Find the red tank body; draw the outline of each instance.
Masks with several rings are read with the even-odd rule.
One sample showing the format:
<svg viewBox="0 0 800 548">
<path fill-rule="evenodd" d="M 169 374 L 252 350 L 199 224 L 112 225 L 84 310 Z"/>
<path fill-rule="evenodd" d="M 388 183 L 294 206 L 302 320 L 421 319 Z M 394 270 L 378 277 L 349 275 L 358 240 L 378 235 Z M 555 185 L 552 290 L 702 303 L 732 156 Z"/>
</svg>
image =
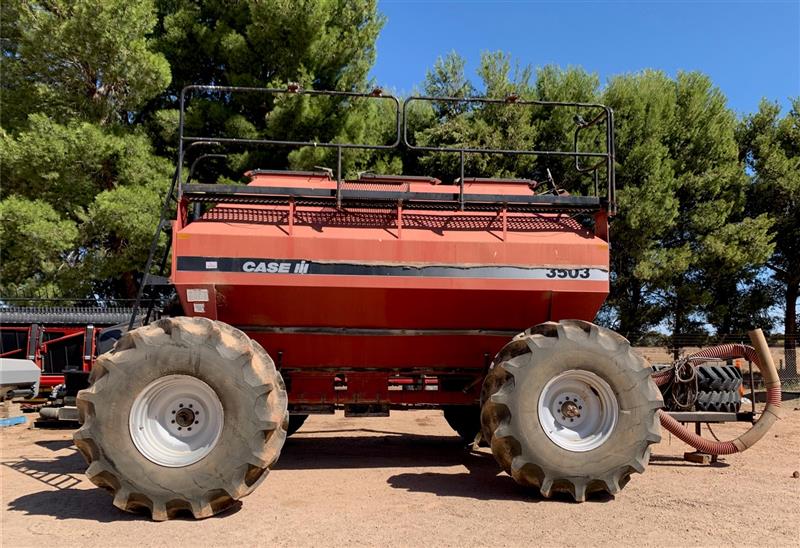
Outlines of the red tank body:
<svg viewBox="0 0 800 548">
<path fill-rule="evenodd" d="M 515 334 L 537 323 L 568 318 L 592 320 L 609 292 L 609 253 L 606 209 L 594 208 L 594 229 L 586 228 L 567 212 L 520 212 L 498 207 L 495 211 L 434 210 L 398 202 L 397 208 L 334 207 L 290 199 L 283 203 L 220 203 L 189 224 L 190 205 L 184 197 L 173 230 L 172 282 L 176 287 L 186 314 L 220 320 L 239 328 L 259 342 L 276 361 L 288 385 L 291 406 L 312 406 L 339 404 L 464 404 L 477 402 L 481 380 L 493 355 Z M 296 195 L 336 191 L 337 182 L 324 173 L 252 172 L 250 185 L 239 195 L 290 191 Z M 438 180 L 411 177 L 342 182 L 345 191 L 400 191 L 421 196 L 434 193 L 459 194 L 458 185 L 441 185 Z M 463 192 L 473 196 L 514 197 L 534 195 L 526 182 L 466 180 Z"/>
</svg>

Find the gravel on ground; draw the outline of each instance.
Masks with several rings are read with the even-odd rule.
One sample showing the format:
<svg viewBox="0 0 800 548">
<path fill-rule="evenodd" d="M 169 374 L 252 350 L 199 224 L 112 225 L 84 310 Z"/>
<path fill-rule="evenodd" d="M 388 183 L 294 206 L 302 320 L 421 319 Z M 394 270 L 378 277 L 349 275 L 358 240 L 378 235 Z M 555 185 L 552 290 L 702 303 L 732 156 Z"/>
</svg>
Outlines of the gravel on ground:
<svg viewBox="0 0 800 548">
<path fill-rule="evenodd" d="M 786 415 L 758 445 L 743 454 L 721 457 L 715 465 L 697 465 L 682 460 L 687 446 L 664 431 L 644 475 L 636 475 L 617 497 L 596 497 L 580 505 L 565 498 L 545 500 L 524 490 L 499 469 L 488 449 L 467 450 L 445 422 L 439 410 L 393 412 L 390 418 L 345 418 L 341 415 L 310 417 L 301 430 L 287 441 L 277 466 L 259 489 L 231 511 L 202 521 L 183 519 L 160 523 L 113 508 L 110 497 L 84 478 L 85 463 L 71 441 L 72 430 L 42 430 L 19 426 L 0 429 L 0 479 L 3 509 L 0 514 L 1 546 L 204 546 L 219 545 L 348 546 L 581 546 L 585 545 L 650 546 L 722 545 L 800 546 L 800 480 L 792 477 L 800 467 L 800 400 L 785 402 Z M 726 424 L 712 427 L 718 438 L 733 438 L 746 429 L 747 424 Z"/>
</svg>

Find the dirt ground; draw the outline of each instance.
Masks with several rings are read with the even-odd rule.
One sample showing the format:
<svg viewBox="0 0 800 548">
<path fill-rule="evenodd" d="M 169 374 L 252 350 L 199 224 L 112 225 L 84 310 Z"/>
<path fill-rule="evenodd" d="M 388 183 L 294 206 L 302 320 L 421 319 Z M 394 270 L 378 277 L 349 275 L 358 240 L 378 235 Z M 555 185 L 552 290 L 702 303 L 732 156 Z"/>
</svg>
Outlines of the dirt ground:
<svg viewBox="0 0 800 548">
<path fill-rule="evenodd" d="M 261 487 L 237 508 L 199 523 L 190 519 L 156 523 L 143 516 L 124 513 L 113 507 L 109 496 L 84 479 L 84 462 L 71 443 L 71 430 L 33 430 L 20 426 L 1 429 L 2 546 L 80 545 L 85 546 L 243 545 L 330 546 L 338 545 L 387 546 L 643 545 L 648 546 L 723 545 L 800 546 L 800 480 L 791 476 L 800 466 L 800 400 L 786 402 L 787 415 L 755 448 L 743 454 L 720 458 L 719 464 L 702 466 L 682 461 L 685 445 L 665 433 L 644 475 L 636 475 L 619 495 L 577 504 L 564 499 L 545 500 L 524 491 L 500 471 L 488 450 L 473 452 L 464 449 L 438 411 L 395 412 L 390 418 L 345 418 L 341 416 L 315 416 L 286 444 L 277 467 Z M 732 424 L 713 428 L 718 437 L 732 438 L 747 426 Z"/>
</svg>

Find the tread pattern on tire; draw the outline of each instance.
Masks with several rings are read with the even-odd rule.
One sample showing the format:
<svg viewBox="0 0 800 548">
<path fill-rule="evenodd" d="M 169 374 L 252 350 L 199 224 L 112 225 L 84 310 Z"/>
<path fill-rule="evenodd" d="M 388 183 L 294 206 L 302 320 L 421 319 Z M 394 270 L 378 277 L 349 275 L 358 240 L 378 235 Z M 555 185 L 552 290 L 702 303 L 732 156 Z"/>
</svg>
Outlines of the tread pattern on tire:
<svg viewBox="0 0 800 548">
<path fill-rule="evenodd" d="M 657 410 L 664 406 L 660 392 L 650 378 L 651 368 L 632 350 L 628 341 L 619 334 L 585 321 L 563 320 L 538 325 L 518 335 L 499 352 L 484 383 L 481 398 L 482 406 L 481 419 L 483 436 L 490 444 L 494 455 L 500 466 L 520 484 L 538 489 L 543 497 L 548 498 L 559 492 L 568 493 L 577 501 L 584 501 L 587 495 L 597 492 L 617 493 L 629 480 L 632 472 L 642 473 L 649 461 L 650 446 L 661 439 Z M 593 340 L 611 354 L 627 356 L 618 362 L 631 368 L 630 374 L 646 387 L 647 409 L 646 432 L 630 460 L 595 477 L 566 475 L 557 471 L 547 463 L 526 460 L 520 441 L 515 439 L 511 426 L 510 400 L 515 389 L 515 377 L 523 370 L 519 359 L 539 348 L 553 346 L 563 338 L 582 341 Z"/>
<path fill-rule="evenodd" d="M 739 411 L 741 404 L 741 398 L 740 391 L 743 381 L 741 370 L 735 366 L 723 365 L 701 365 L 696 368 L 698 377 L 698 394 L 695 404 L 696 410 L 734 413 Z"/>
<path fill-rule="evenodd" d="M 698 396 L 695 405 L 699 411 L 708 411 L 734 413 L 739 411 L 741 404 L 741 397 L 738 391 L 702 391 L 698 392 Z"/>
<path fill-rule="evenodd" d="M 149 511 L 155 521 L 164 521 L 188 512 L 196 518 L 206 518 L 225 510 L 250 493 L 262 482 L 278 458 L 285 439 L 288 424 L 287 397 L 284 383 L 272 360 L 261 346 L 242 332 L 226 324 L 204 318 L 175 317 L 163 319 L 124 334 L 111 351 L 99 357 L 90 376 L 91 386 L 77 394 L 77 405 L 82 426 L 73 436 L 77 448 L 89 464 L 86 475 L 96 485 L 110 492 L 116 507 L 130 512 Z M 236 376 L 236 367 L 240 368 L 239 385 L 248 387 L 257 404 L 252 419 L 262 434 L 243 447 L 246 453 L 241 462 L 230 463 L 231 474 L 214 480 L 218 485 L 208 488 L 199 496 L 191 497 L 176 493 L 168 497 L 154 495 L 141 488 L 136 479 L 125 477 L 104 451 L 103 432 L 96 419 L 96 406 L 108 404 L 105 394 L 111 383 L 124 383 L 136 375 L 142 352 L 147 353 L 166 345 L 190 347 L 206 344 L 232 365 L 230 375 Z"/>
<path fill-rule="evenodd" d="M 701 365 L 696 368 L 698 379 L 698 389 L 709 391 L 729 391 L 738 390 L 742 383 L 742 375 L 740 369 L 734 366 L 705 365 Z"/>
</svg>

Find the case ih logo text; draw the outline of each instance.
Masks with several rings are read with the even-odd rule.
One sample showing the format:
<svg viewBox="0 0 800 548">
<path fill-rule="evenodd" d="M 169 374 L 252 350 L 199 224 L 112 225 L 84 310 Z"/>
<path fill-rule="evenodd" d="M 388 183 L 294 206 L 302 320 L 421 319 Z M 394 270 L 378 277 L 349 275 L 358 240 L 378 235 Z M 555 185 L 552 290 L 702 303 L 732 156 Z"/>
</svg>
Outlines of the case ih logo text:
<svg viewBox="0 0 800 548">
<path fill-rule="evenodd" d="M 261 262 L 252 261 L 247 261 L 243 263 L 242 268 L 243 272 L 268 273 L 281 273 L 285 274 L 289 273 L 300 274 L 308 273 L 309 265 L 305 260 L 299 261 L 273 262 L 259 261 Z"/>
</svg>

